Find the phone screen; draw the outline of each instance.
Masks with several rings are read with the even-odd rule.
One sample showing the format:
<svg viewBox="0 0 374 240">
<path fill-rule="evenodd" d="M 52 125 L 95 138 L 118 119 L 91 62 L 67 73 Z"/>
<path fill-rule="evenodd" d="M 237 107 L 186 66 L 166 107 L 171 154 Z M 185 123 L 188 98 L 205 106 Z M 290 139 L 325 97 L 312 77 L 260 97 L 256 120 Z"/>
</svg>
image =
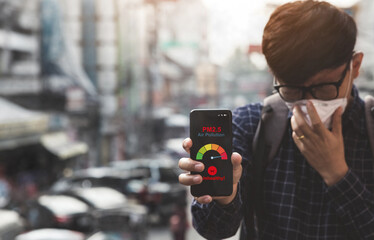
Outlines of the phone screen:
<svg viewBox="0 0 374 240">
<path fill-rule="evenodd" d="M 232 187 L 233 173 L 231 160 L 232 150 L 232 115 L 230 110 L 193 110 L 190 114 L 190 138 L 192 139 L 193 143 L 190 153 L 191 159 L 202 162 L 205 166 L 204 171 L 200 173 L 192 172 L 192 174 L 200 174 L 203 178 L 203 182 L 200 184 L 191 186 L 191 195 L 196 196 L 208 195 L 215 196 L 228 196 L 232 194 Z"/>
</svg>

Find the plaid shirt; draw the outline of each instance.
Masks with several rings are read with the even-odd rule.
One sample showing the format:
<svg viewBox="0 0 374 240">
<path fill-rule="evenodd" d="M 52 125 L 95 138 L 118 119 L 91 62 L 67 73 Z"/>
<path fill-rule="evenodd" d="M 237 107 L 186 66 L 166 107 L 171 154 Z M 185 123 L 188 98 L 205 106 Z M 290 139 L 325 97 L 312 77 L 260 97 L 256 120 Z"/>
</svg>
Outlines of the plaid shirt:
<svg viewBox="0 0 374 240">
<path fill-rule="evenodd" d="M 283 239 L 287 240 L 296 239 L 374 239 L 374 161 L 369 144 L 365 121 L 364 102 L 360 99 L 356 87 L 353 88 L 354 102 L 345 112 L 343 116 L 343 131 L 346 161 L 349 167 L 347 174 L 336 184 L 330 187 L 325 184 L 318 172 L 311 167 L 293 142 L 290 124 L 277 155 L 267 167 L 264 175 L 264 213 L 258 234 L 265 240 L 276 239 Z M 252 174 L 248 173 L 252 166 L 252 141 L 260 118 L 262 106 L 261 104 L 252 104 L 236 109 L 233 113 L 233 150 L 241 154 L 243 158 L 242 163 L 243 171 L 239 186 L 238 194 L 230 205 L 223 206 L 215 202 L 203 205 L 193 201 L 192 205 L 193 225 L 200 234 L 208 239 L 220 239 L 230 237 L 236 233 L 243 218 L 242 232 L 244 239 L 256 239 L 253 222 L 251 222 L 249 197 L 252 192 Z"/>
</svg>

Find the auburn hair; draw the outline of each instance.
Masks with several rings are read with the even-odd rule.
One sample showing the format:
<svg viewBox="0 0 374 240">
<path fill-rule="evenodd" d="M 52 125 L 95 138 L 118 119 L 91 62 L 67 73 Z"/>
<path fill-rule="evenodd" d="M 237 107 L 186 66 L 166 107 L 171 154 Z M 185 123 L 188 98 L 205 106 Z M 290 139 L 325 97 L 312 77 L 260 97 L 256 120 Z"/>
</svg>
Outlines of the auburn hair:
<svg viewBox="0 0 374 240">
<path fill-rule="evenodd" d="M 326 69 L 334 69 L 349 61 L 352 56 L 354 47 L 356 42 L 357 32 L 356 24 L 351 16 L 342 10 L 326 2 L 322 2 L 311 0 L 288 3 L 280 6 L 274 11 L 264 29 L 262 44 L 262 50 L 266 58 L 268 64 L 275 77 L 288 84 L 298 84 L 302 83 L 320 71 Z"/>
</svg>

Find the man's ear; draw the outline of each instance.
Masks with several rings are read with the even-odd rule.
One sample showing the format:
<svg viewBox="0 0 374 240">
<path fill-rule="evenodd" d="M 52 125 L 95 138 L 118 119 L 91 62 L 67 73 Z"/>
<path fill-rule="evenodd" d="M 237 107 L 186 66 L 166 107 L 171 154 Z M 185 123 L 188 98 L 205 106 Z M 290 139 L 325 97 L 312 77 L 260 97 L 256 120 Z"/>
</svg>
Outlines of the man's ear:
<svg viewBox="0 0 374 240">
<path fill-rule="evenodd" d="M 357 78 L 359 76 L 359 72 L 363 58 L 364 55 L 363 52 L 358 52 L 354 54 L 352 58 L 352 71 L 353 71 L 352 73 L 353 79 Z"/>
</svg>

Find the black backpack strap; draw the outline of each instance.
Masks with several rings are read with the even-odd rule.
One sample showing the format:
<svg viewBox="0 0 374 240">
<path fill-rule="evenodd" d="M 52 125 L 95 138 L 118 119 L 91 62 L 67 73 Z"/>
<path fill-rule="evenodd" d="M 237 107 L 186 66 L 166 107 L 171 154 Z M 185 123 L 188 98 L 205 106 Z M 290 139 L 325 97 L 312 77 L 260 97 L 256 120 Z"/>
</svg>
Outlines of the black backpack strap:
<svg viewBox="0 0 374 240">
<path fill-rule="evenodd" d="M 374 97 L 369 95 L 365 97 L 365 111 L 366 125 L 368 133 L 369 141 L 371 149 L 373 155 L 374 157 Z"/>
<path fill-rule="evenodd" d="M 265 166 L 274 158 L 281 144 L 284 135 L 287 128 L 288 120 L 288 113 L 289 111 L 283 100 L 280 97 L 278 93 L 276 93 L 264 99 L 264 106 L 261 115 L 261 119 L 257 128 L 253 142 L 252 149 L 257 153 L 257 148 L 259 144 L 260 136 L 260 131 L 263 131 L 264 139 L 267 150 L 269 150 L 266 159 Z"/>
<path fill-rule="evenodd" d="M 260 216 L 263 216 L 263 192 L 264 172 L 266 167 L 275 156 L 278 151 L 287 128 L 288 120 L 288 109 L 284 102 L 280 97 L 278 93 L 276 93 L 264 99 L 264 106 L 261 114 L 261 118 L 257 128 L 252 147 L 254 152 L 253 169 L 254 167 L 254 192 L 250 193 L 254 195 L 254 203 L 255 213 L 257 220 L 257 227 L 262 229 Z"/>
</svg>

